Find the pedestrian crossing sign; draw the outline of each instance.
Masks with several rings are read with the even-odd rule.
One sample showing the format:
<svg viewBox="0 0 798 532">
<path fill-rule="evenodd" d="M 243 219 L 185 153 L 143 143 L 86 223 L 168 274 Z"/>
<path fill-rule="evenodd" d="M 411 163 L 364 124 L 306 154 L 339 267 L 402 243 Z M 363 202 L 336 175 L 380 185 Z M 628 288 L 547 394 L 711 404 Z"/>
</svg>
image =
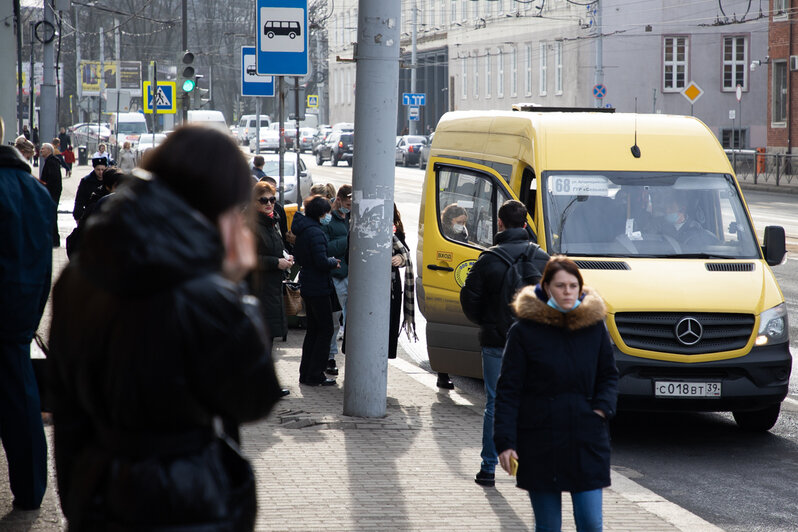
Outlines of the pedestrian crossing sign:
<svg viewBox="0 0 798 532">
<path fill-rule="evenodd" d="M 142 88 L 144 99 L 144 113 L 152 113 L 152 109 L 153 95 L 155 101 L 156 114 L 176 114 L 176 82 L 157 82 L 157 89 L 154 96 L 150 89 L 151 85 L 151 81 L 143 81 Z"/>
</svg>

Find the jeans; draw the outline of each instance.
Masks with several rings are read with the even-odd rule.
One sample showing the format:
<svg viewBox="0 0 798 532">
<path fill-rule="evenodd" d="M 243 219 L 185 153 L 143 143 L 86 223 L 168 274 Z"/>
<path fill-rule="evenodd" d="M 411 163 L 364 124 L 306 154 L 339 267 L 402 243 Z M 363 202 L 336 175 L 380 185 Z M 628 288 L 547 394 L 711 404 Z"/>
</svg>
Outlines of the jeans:
<svg viewBox="0 0 798 532">
<path fill-rule="evenodd" d="M 602 489 L 571 493 L 574 516 L 578 532 L 601 532 L 603 527 L 602 518 Z M 561 500 L 561 492 L 529 492 L 535 518 L 535 532 L 560 532 L 562 523 Z"/>
<path fill-rule="evenodd" d="M 338 353 L 337 337 L 339 329 L 342 330 L 346 322 L 346 306 L 348 295 L 348 277 L 342 278 L 332 277 L 333 284 L 342 310 L 333 313 L 333 334 L 330 345 L 329 359 L 334 359 L 334 355 Z M 342 325 L 339 324 L 339 317 L 342 321 Z"/>
<path fill-rule="evenodd" d="M 482 347 L 482 364 L 486 403 L 483 418 L 482 458 L 481 469 L 486 472 L 493 473 L 498 462 L 498 457 L 493 438 L 494 412 L 495 406 L 496 388 L 501 368 L 503 347 Z"/>
</svg>

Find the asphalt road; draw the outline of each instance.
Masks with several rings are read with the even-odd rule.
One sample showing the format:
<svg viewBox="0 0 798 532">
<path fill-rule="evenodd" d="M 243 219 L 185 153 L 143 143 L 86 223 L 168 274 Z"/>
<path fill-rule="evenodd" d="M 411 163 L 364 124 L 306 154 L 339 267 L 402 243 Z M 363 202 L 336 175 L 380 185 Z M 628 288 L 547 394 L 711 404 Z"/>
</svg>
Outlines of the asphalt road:
<svg viewBox="0 0 798 532">
<path fill-rule="evenodd" d="M 739 431 L 730 414 L 622 414 L 612 423 L 613 445 L 613 467 L 647 488 L 723 529 L 742 532 L 784 532 L 798 530 L 798 499 L 795 481 L 798 476 L 798 370 L 793 372 L 788 400 L 784 403 L 779 423 L 767 434 L 751 434 Z M 788 247 L 798 253 L 798 196 L 746 191 L 745 195 L 760 237 L 765 225 L 783 225 L 788 235 Z M 422 192 L 423 172 L 419 169 L 397 167 L 395 196 L 408 236 L 408 243 L 413 251 L 417 243 L 418 212 Z M 788 254 L 788 260 L 773 269 L 788 303 L 791 339 L 798 343 L 798 258 Z M 348 167 L 316 166 L 311 157 L 304 155 L 315 182 L 351 183 L 352 170 Z M 423 316 L 417 315 L 420 342 L 410 343 L 402 337 L 402 345 L 417 364 L 428 369 L 425 347 Z M 457 387 L 475 395 L 482 394 L 482 381 L 453 376 Z"/>
</svg>

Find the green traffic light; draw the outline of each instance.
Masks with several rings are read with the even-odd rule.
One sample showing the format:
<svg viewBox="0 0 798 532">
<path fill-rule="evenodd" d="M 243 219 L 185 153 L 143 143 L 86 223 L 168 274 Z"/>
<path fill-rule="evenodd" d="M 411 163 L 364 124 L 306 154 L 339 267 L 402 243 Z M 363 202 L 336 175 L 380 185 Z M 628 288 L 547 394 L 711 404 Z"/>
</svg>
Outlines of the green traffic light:
<svg viewBox="0 0 798 532">
<path fill-rule="evenodd" d="M 192 79 L 187 79 L 183 81 L 182 90 L 185 92 L 189 92 L 193 91 L 196 85 L 196 82 Z"/>
</svg>

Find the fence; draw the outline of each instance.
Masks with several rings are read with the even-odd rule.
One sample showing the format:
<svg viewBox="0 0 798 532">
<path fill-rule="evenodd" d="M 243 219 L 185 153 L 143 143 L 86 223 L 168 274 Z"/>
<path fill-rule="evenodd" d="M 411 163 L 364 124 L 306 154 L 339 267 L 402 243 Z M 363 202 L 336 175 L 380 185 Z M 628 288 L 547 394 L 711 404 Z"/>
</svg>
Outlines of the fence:
<svg viewBox="0 0 798 532">
<path fill-rule="evenodd" d="M 793 155 L 777 153 L 769 153 L 748 149 L 725 149 L 726 153 L 738 179 L 742 183 L 767 184 L 781 186 L 793 184 L 798 186 L 798 155 Z"/>
</svg>

